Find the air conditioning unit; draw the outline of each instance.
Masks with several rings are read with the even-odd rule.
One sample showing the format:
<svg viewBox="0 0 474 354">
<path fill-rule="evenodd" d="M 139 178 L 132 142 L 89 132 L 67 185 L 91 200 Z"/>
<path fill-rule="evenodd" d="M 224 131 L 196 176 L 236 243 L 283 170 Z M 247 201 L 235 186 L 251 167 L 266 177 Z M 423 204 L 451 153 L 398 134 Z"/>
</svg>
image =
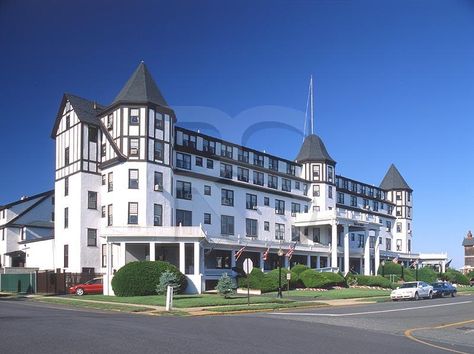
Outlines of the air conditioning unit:
<svg viewBox="0 0 474 354">
<path fill-rule="evenodd" d="M 130 151 L 130 155 L 138 155 L 138 149 L 134 148 L 131 148 Z"/>
<path fill-rule="evenodd" d="M 154 191 L 163 191 L 163 186 L 160 184 L 155 184 L 154 187 Z"/>
<path fill-rule="evenodd" d="M 258 210 L 258 206 L 257 205 L 253 205 L 252 208 L 254 210 Z"/>
<path fill-rule="evenodd" d="M 391 229 L 388 227 L 386 227 L 386 231 L 389 232 L 390 232 Z"/>
</svg>

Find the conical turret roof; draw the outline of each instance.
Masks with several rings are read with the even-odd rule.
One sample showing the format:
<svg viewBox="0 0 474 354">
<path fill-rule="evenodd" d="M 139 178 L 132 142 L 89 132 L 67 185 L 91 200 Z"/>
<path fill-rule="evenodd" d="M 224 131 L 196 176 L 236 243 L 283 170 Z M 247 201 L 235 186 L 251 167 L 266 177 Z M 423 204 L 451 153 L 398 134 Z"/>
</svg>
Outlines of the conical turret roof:
<svg viewBox="0 0 474 354">
<path fill-rule="evenodd" d="M 412 190 L 402 176 L 394 164 L 393 165 L 392 163 L 387 172 L 380 185 L 380 189 L 381 188 L 385 190 L 407 190 L 412 191 Z"/>
<path fill-rule="evenodd" d="M 302 163 L 308 161 L 323 161 L 332 163 L 336 163 L 331 157 L 328 152 L 323 142 L 320 137 L 314 134 L 311 134 L 306 137 L 301 148 L 299 153 L 296 159 L 298 163 Z"/>
<path fill-rule="evenodd" d="M 151 75 L 146 66 L 142 61 L 114 100 L 112 104 L 121 103 L 153 103 L 162 106 L 168 106 L 168 105 Z"/>
</svg>

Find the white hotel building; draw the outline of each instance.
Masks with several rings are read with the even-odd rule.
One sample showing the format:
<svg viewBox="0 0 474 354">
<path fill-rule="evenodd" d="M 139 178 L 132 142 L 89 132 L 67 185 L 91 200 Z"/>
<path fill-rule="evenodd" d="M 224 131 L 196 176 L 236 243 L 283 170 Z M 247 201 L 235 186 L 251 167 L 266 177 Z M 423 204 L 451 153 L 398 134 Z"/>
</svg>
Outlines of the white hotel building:
<svg viewBox="0 0 474 354">
<path fill-rule="evenodd" d="M 376 274 L 381 260 L 396 258 L 407 263 L 413 260 L 444 265 L 446 254 L 424 255 L 412 252 L 412 227 L 413 205 L 412 190 L 395 167 L 391 165 L 379 187 L 336 174 L 336 163 L 327 151 L 321 138 L 313 134 L 306 137 L 296 159 L 292 161 L 179 127 L 174 111 L 169 107 L 146 67 L 141 63 L 112 103 L 106 106 L 69 94 L 64 94 L 51 135 L 56 142 L 56 164 L 54 195 L 54 238 L 48 236 L 42 241 L 20 240 L 16 235 L 17 250 L 10 247 L 9 252 L 25 249 L 26 266 L 61 270 L 73 272 L 92 271 L 103 274 L 108 285 L 114 272 L 128 262 L 138 260 L 164 260 L 174 264 L 188 277 L 189 292 L 199 292 L 213 288 L 221 274 L 241 265 L 244 258 L 251 258 L 255 266 L 267 271 L 276 267 L 278 249 L 286 251 L 296 242 L 295 253 L 289 262 L 306 264 L 312 268 L 337 268 L 345 274 L 350 270 L 364 274 Z M 24 247 L 25 242 L 30 245 L 44 243 L 43 249 L 51 248 L 53 255 L 37 255 L 36 247 Z M 245 246 L 245 252 L 236 263 L 234 253 Z M 265 262 L 262 255 L 268 248 L 269 256 Z M 113 294 L 110 285 L 103 292 Z M 0 210 L 10 210 L 8 204 Z M 0 252 L 5 255 L 3 244 Z"/>
</svg>

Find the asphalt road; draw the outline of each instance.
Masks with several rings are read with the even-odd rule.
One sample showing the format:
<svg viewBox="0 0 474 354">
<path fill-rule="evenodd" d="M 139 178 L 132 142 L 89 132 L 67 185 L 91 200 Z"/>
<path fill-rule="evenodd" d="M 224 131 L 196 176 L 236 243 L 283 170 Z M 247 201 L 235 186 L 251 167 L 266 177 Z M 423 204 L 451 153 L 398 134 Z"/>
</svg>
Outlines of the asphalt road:
<svg viewBox="0 0 474 354">
<path fill-rule="evenodd" d="M 261 313 L 245 315 L 194 317 L 158 317 L 146 315 L 93 311 L 27 301 L 0 300 L 0 352 L 5 353 L 194 353 L 310 353 L 318 352 L 343 353 L 447 353 L 441 347 L 463 353 L 474 353 L 474 296 L 464 296 L 451 299 L 426 300 L 414 302 L 387 303 L 329 308 L 283 313 Z M 462 322 L 453 326 L 435 329 L 429 328 L 408 333 L 412 338 L 408 337 L 404 331 L 414 328 L 436 326 Z"/>
</svg>

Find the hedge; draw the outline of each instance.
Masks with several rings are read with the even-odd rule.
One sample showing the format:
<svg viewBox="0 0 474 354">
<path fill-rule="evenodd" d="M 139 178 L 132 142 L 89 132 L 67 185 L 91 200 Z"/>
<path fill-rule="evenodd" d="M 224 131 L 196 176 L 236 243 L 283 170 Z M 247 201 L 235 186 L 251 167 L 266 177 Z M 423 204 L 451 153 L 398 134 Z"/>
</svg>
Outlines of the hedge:
<svg viewBox="0 0 474 354">
<path fill-rule="evenodd" d="M 454 269 L 451 268 L 447 269 L 445 273 L 441 275 L 442 280 L 447 280 L 453 283 L 464 285 L 469 285 L 469 279 L 464 274 Z"/>
<path fill-rule="evenodd" d="M 391 262 L 386 262 L 384 266 L 383 265 L 384 273 L 385 278 L 391 274 L 394 274 L 398 276 L 398 279 L 400 279 L 402 275 L 402 266 L 399 264 Z M 414 281 L 415 279 L 415 275 L 413 270 L 409 268 L 405 267 L 403 269 L 403 280 L 408 281 Z M 382 275 L 382 266 L 380 266 L 378 270 L 378 275 Z"/>
<path fill-rule="evenodd" d="M 294 288 L 304 288 L 304 285 L 300 278 L 300 275 L 305 271 L 309 269 L 307 266 L 299 264 L 298 264 L 291 268 L 291 275 L 290 286 Z"/>
<path fill-rule="evenodd" d="M 279 270 L 275 269 L 267 273 L 263 273 L 260 269 L 254 268 L 248 277 L 250 288 L 255 289 L 261 290 L 263 293 L 277 291 L 278 289 L 278 278 Z M 281 270 L 281 281 L 282 289 L 287 289 L 287 284 L 286 275 L 288 272 L 288 270 L 283 268 Z M 238 277 L 238 283 L 239 287 L 246 288 L 247 286 L 247 277 Z"/>
<path fill-rule="evenodd" d="M 323 272 L 317 272 L 311 269 L 308 269 L 300 274 L 300 278 L 302 282 L 306 288 L 326 288 L 339 285 L 344 287 L 345 279 L 341 275 L 334 273 L 327 272 L 321 273 Z"/>
<path fill-rule="evenodd" d="M 349 284 L 365 286 L 375 286 L 385 288 L 394 288 L 394 285 L 388 279 L 381 276 L 374 276 L 356 275 L 352 275 L 348 274 L 347 279 L 347 281 Z"/>
<path fill-rule="evenodd" d="M 128 263 L 116 272 L 112 280 L 112 285 L 115 295 L 124 297 L 131 296 L 139 296 L 152 295 L 156 294 L 156 286 L 158 285 L 161 275 L 167 270 L 177 275 L 179 286 L 178 293 L 184 291 L 187 284 L 186 277 L 173 265 L 167 262 L 159 261 L 138 261 Z"/>
</svg>

